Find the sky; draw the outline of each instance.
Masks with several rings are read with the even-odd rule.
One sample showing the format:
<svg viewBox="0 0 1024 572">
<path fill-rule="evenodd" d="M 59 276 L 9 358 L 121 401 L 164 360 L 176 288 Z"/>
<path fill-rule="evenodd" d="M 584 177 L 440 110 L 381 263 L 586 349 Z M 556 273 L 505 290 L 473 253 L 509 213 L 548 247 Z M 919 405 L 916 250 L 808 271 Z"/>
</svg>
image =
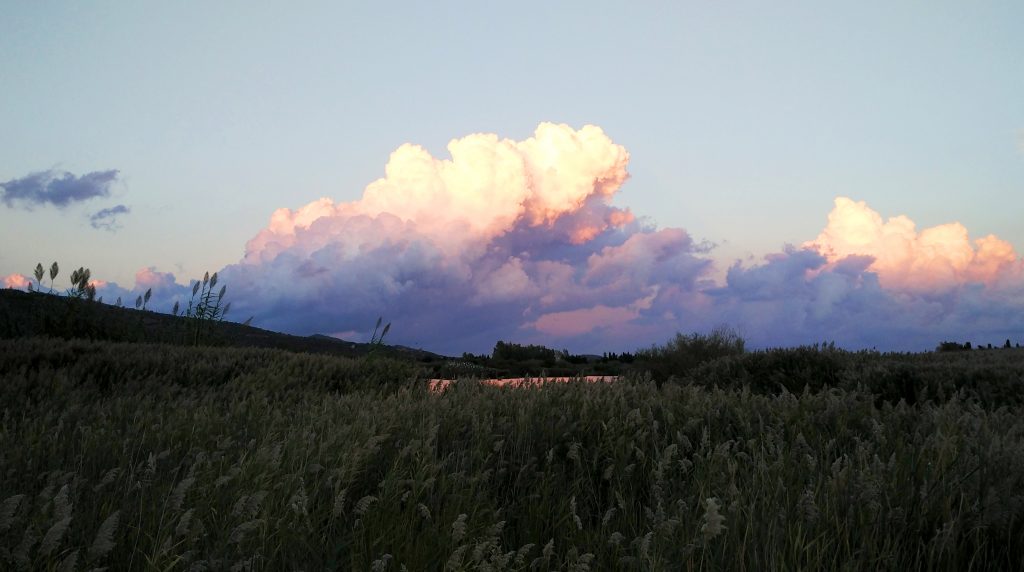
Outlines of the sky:
<svg viewBox="0 0 1024 572">
<path fill-rule="evenodd" d="M 831 340 L 851 348 L 928 350 L 944 337 L 992 343 L 1024 339 L 1023 225 L 1024 203 L 1024 6 L 1017 2 L 868 2 L 839 6 L 808 2 L 492 3 L 237 3 L 7 2 L 0 23 L 0 270 L 6 285 L 22 287 L 37 262 L 59 261 L 65 280 L 73 267 L 89 266 L 106 301 L 154 288 L 153 308 L 166 312 L 205 271 L 221 272 L 236 319 L 283 331 L 367 339 L 378 314 L 393 322 L 389 341 L 453 354 L 488 351 L 498 339 L 544 344 L 579 352 L 624 351 L 723 324 L 736 327 L 756 348 Z"/>
</svg>

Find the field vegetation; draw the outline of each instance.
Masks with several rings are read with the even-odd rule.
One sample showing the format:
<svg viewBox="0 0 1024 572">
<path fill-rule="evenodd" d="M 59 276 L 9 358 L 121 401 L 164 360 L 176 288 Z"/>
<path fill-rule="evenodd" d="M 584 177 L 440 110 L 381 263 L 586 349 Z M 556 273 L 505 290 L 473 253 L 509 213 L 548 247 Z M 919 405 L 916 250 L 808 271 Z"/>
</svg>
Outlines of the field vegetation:
<svg viewBox="0 0 1024 572">
<path fill-rule="evenodd" d="M 374 570 L 1019 569 L 1024 548 L 1024 354 L 1017 350 L 900 355 L 850 353 L 827 346 L 719 355 L 668 373 L 660 383 L 639 368 L 613 384 L 567 383 L 524 389 L 485 387 L 465 377 L 441 393 L 426 390 L 431 365 L 379 355 L 353 358 L 265 349 L 133 343 L 42 337 L 0 339 L 0 568 L 83 570 Z M 697 352 L 678 338 L 665 347 Z"/>
</svg>

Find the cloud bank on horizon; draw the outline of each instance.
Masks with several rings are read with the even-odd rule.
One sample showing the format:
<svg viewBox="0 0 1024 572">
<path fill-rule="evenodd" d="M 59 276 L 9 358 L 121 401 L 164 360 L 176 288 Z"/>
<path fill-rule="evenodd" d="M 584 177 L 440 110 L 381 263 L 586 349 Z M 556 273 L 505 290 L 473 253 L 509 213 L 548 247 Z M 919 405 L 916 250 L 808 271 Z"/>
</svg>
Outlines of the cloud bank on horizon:
<svg viewBox="0 0 1024 572">
<path fill-rule="evenodd" d="M 957 222 L 918 231 L 905 215 L 884 220 L 864 203 L 839 196 L 820 235 L 799 247 L 787 246 L 755 266 L 731 265 L 724 283 L 715 283 L 710 248 L 678 228 L 658 228 L 609 203 L 628 178 L 629 153 L 598 128 L 541 123 L 531 138 L 517 142 L 489 134 L 474 134 L 449 142 L 447 159 L 437 159 L 420 146 L 404 144 L 391 154 L 383 177 L 367 186 L 360 200 L 341 204 L 324 197 L 297 209 L 275 210 L 267 227 L 247 243 L 244 259 L 219 271 L 237 319 L 253 316 L 260 327 L 300 334 L 333 333 L 346 338 L 366 337 L 379 315 L 393 322 L 391 341 L 451 354 L 487 351 L 500 339 L 571 348 L 575 352 L 629 350 L 665 340 L 676 332 L 705 331 L 720 324 L 732 325 L 757 347 L 803 344 L 828 340 L 850 348 L 927 349 L 946 339 L 993 342 L 1024 337 L 1024 263 L 1010 244 L 992 235 L 971 241 L 967 229 Z M 153 308 L 187 299 L 190 288 L 176 283 L 173 274 L 141 269 L 131 292 L 109 283 L 98 290 L 109 299 L 153 289 Z"/>
</svg>

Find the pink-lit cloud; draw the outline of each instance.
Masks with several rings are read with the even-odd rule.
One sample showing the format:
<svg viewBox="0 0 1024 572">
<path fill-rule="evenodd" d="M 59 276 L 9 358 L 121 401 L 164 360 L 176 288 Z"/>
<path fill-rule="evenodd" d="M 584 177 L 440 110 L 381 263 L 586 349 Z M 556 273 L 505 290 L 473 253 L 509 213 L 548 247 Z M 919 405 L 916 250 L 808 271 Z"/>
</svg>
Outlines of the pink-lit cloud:
<svg viewBox="0 0 1024 572">
<path fill-rule="evenodd" d="M 29 285 L 33 282 L 31 278 L 22 274 L 14 273 L 2 278 L 3 288 L 23 289 L 27 289 Z"/>
<path fill-rule="evenodd" d="M 885 220 L 864 202 L 857 202 L 845 197 L 838 197 L 828 219 L 828 225 L 815 240 L 804 244 L 821 252 L 830 263 L 855 255 L 871 256 L 874 260 L 868 269 L 877 273 L 883 287 L 924 292 L 945 289 L 973 282 L 993 284 L 1008 274 L 1020 274 L 1021 263 L 1012 245 L 991 234 L 972 241 L 966 228 L 957 221 L 917 231 L 914 221 L 902 215 Z"/>
<path fill-rule="evenodd" d="M 1006 338 L 1024 341 L 1024 270 L 1011 244 L 991 235 L 973 240 L 958 222 L 921 230 L 906 215 L 886 219 L 866 205 L 840 196 L 817 238 L 799 247 L 786 247 L 753 265 L 734 264 L 718 283 L 713 249 L 680 228 L 658 228 L 609 203 L 627 181 L 629 154 L 597 127 L 541 124 L 530 139 L 513 141 L 482 133 L 450 141 L 447 158 L 435 158 L 420 146 L 405 144 L 392 153 L 381 178 L 367 185 L 360 199 L 347 203 L 321 198 L 298 208 L 276 209 L 266 227 L 248 242 L 242 260 L 219 271 L 238 320 L 252 315 L 256 326 L 298 334 L 338 332 L 347 339 L 367 339 L 379 315 L 393 324 L 388 341 L 453 354 L 487 351 L 500 339 L 590 352 L 631 350 L 666 340 L 676 332 L 706 331 L 723 323 L 738 328 L 754 348 L 833 340 L 843 346 L 927 350 L 943 339 L 996 342 Z M 98 292 L 110 301 L 121 295 L 128 301 L 152 287 L 151 308 L 167 312 L 175 300 L 185 304 L 192 292 L 172 275 L 149 267 L 138 272 L 131 290 L 110 283 Z"/>
</svg>

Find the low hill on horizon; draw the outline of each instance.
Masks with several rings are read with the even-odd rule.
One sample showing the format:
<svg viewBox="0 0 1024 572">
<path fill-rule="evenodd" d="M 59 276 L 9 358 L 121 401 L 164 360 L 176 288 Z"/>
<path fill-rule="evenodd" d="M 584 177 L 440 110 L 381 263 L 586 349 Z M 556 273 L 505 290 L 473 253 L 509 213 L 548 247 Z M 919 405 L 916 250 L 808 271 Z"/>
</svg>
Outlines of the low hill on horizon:
<svg viewBox="0 0 1024 572">
<path fill-rule="evenodd" d="M 99 302 L 36 292 L 28 292 L 12 289 L 1 289 L 0 294 L 0 339 L 33 336 L 50 336 L 66 338 L 85 338 L 97 340 L 166 343 L 177 345 L 191 345 L 186 341 L 188 318 L 146 310 L 119 307 Z M 206 344 L 219 346 L 284 349 L 290 351 L 356 357 L 367 355 L 376 348 L 374 344 L 353 342 L 321 334 L 302 336 L 287 334 L 229 321 L 213 323 Z M 441 361 L 449 358 L 426 350 L 383 344 L 376 350 L 388 356 L 426 362 Z"/>
</svg>

